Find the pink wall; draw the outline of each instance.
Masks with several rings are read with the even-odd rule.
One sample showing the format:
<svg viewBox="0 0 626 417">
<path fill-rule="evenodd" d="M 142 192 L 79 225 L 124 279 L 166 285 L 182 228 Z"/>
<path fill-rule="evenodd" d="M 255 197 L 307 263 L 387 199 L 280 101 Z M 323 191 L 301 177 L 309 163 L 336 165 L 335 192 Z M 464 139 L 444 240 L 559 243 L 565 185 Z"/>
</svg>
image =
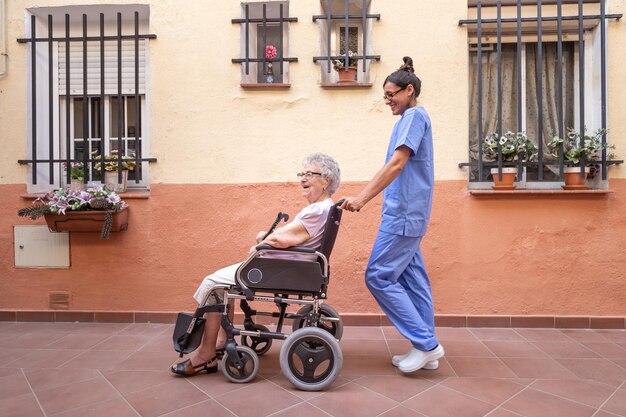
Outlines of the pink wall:
<svg viewBox="0 0 626 417">
<path fill-rule="evenodd" d="M 611 180 L 612 193 L 604 195 L 553 195 L 471 196 L 464 181 L 441 181 L 437 183 L 431 225 L 422 247 L 432 283 L 437 314 L 626 316 L 626 215 L 626 180 Z M 164 185 L 154 184 L 149 199 L 130 199 L 129 231 L 113 234 L 108 241 L 102 241 L 97 233 L 70 233 L 72 267 L 68 270 L 13 268 L 13 225 L 34 223 L 16 216 L 17 209 L 31 202 L 20 197 L 26 187 L 16 185 L 0 186 L 0 297 L 0 310 L 48 310 L 48 291 L 70 291 L 72 300 L 70 309 L 80 311 L 177 311 L 193 309 L 191 296 L 201 278 L 216 268 L 242 260 L 258 230 L 268 228 L 279 210 L 295 215 L 304 204 L 296 184 L 197 185 Z M 363 273 L 377 229 L 380 211 L 380 198 L 358 213 L 345 213 L 333 256 L 329 303 L 341 313 L 380 313 L 363 282 Z M 334 197 L 355 193 L 364 184 L 344 184 Z"/>
</svg>

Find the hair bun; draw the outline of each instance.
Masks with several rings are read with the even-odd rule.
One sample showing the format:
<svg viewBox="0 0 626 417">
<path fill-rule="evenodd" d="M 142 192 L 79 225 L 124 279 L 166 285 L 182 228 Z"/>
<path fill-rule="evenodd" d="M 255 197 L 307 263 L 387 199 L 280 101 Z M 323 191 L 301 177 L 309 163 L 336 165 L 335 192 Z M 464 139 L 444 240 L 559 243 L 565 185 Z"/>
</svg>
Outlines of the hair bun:
<svg viewBox="0 0 626 417">
<path fill-rule="evenodd" d="M 406 56 L 402 58 L 404 63 L 399 69 L 399 70 L 403 70 L 408 72 L 410 73 L 414 73 L 413 61 L 411 57 L 407 56 Z"/>
</svg>

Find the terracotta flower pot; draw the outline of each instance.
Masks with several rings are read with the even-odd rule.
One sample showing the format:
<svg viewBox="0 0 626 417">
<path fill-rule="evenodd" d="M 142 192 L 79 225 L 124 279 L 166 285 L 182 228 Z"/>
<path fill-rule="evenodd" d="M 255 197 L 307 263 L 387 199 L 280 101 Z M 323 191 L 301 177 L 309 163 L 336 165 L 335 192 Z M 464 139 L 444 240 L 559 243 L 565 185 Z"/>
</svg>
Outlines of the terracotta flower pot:
<svg viewBox="0 0 626 417">
<path fill-rule="evenodd" d="M 118 171 L 105 171 L 105 185 L 108 189 L 117 193 L 124 192 L 126 191 L 128 172 L 128 170 L 122 170 L 122 182 L 118 183 Z"/>
<path fill-rule="evenodd" d="M 107 211 L 94 210 L 92 211 L 67 211 L 66 214 L 45 214 L 44 217 L 51 232 L 101 232 L 103 228 L 104 220 Z M 128 226 L 128 207 L 124 207 L 118 211 L 112 213 L 112 224 L 111 231 L 117 232 L 127 230 Z"/>
<path fill-rule="evenodd" d="M 589 187 L 586 183 L 586 178 L 590 171 L 590 167 L 585 167 L 584 172 L 581 179 L 581 167 L 564 167 L 564 178 L 565 184 L 562 188 L 569 189 L 588 189 Z"/>
<path fill-rule="evenodd" d="M 349 67 L 347 68 L 343 68 L 339 70 L 338 71 L 339 81 L 338 79 L 338 84 L 355 84 L 356 82 L 357 68 L 355 67 Z"/>
<path fill-rule="evenodd" d="M 491 168 L 490 172 L 491 172 L 494 182 L 494 186 L 491 187 L 496 190 L 510 190 L 515 189 L 514 183 L 517 172 L 517 168 L 511 167 L 502 167 L 502 178 L 500 181 L 498 173 L 498 168 Z"/>
</svg>

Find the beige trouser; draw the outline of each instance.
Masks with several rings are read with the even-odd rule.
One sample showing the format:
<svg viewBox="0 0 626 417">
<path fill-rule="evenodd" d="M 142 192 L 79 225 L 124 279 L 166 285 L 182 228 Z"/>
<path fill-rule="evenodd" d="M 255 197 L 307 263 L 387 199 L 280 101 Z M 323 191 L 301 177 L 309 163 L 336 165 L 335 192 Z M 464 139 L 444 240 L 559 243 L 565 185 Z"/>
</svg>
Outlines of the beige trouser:
<svg viewBox="0 0 626 417">
<path fill-rule="evenodd" d="M 197 304 L 202 305 L 207 295 L 217 285 L 226 285 L 230 286 L 235 285 L 235 274 L 241 263 L 237 263 L 218 270 L 212 274 L 205 277 L 195 293 L 193 298 L 199 303 Z M 223 288 L 218 288 L 210 294 L 206 302 L 207 305 L 223 304 Z"/>
</svg>

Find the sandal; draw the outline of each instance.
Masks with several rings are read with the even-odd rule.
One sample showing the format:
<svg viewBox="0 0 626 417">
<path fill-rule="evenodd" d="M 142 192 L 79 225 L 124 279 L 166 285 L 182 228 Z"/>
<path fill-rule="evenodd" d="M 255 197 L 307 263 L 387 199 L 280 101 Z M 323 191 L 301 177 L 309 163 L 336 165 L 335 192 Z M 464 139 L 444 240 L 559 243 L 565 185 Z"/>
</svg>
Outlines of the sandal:
<svg viewBox="0 0 626 417">
<path fill-rule="evenodd" d="M 193 376 L 199 373 L 204 371 L 208 374 L 215 373 L 217 372 L 217 363 L 212 366 L 207 366 L 214 362 L 219 358 L 216 354 L 212 359 L 205 363 L 200 364 L 195 366 L 192 363 L 190 358 L 173 366 L 169 369 L 175 374 L 185 376 Z"/>
</svg>

